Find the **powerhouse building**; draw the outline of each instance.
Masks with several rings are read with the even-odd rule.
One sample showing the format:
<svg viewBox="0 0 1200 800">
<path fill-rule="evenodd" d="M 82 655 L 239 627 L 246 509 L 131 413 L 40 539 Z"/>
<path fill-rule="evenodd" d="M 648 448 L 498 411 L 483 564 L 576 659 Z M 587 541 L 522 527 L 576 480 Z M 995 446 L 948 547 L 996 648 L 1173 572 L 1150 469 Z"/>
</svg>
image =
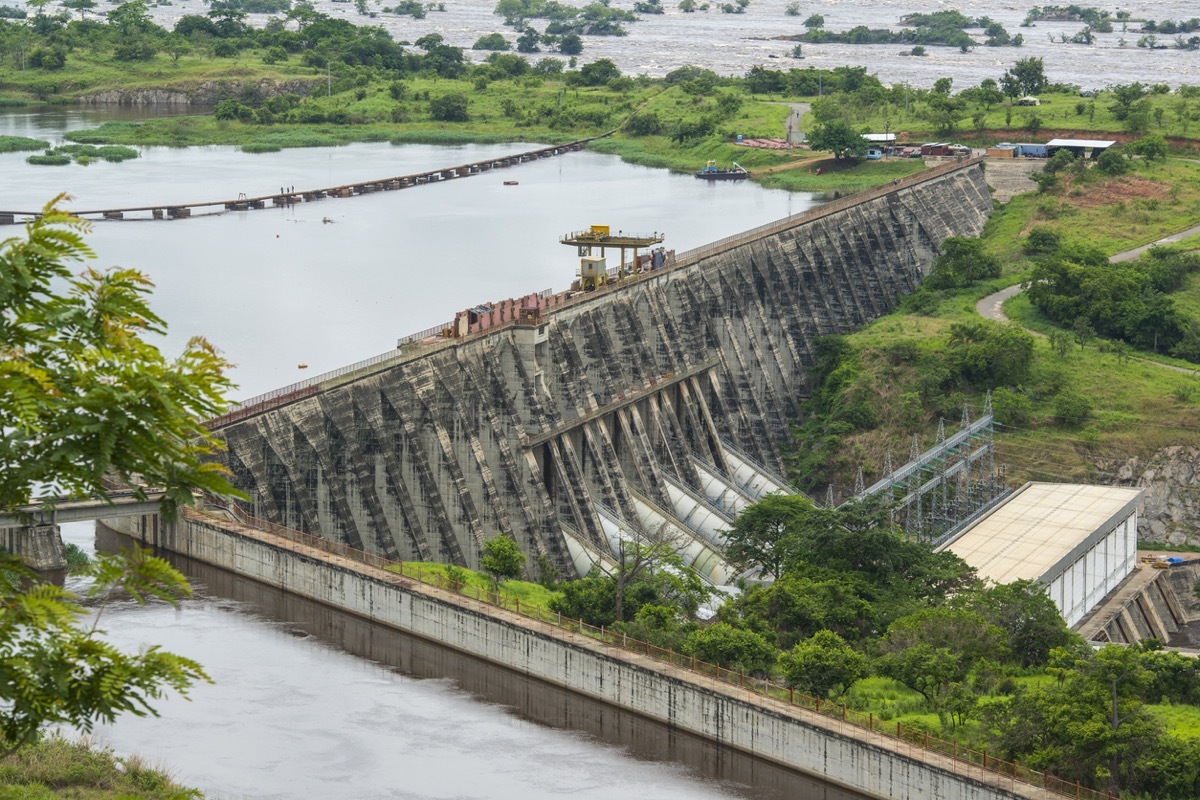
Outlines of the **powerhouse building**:
<svg viewBox="0 0 1200 800">
<path fill-rule="evenodd" d="M 1030 482 L 944 547 L 960 556 L 984 578 L 1001 584 L 1027 578 L 1042 583 L 1068 624 L 1074 626 L 1134 569 L 1137 557 L 1137 509 L 1144 492 L 1139 488 Z"/>
</svg>

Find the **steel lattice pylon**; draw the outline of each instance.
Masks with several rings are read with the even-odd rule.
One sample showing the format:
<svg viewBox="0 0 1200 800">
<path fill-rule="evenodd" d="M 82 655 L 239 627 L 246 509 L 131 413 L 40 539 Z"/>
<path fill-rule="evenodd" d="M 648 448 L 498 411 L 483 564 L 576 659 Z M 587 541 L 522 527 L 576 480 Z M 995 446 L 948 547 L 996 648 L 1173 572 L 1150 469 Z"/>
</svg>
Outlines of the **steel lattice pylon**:
<svg viewBox="0 0 1200 800">
<path fill-rule="evenodd" d="M 884 478 L 864 489 L 858 484 L 853 499 L 858 500 L 873 496 L 885 496 L 891 499 L 894 517 L 908 538 L 935 543 L 942 541 L 995 504 L 1009 492 L 1001 479 L 995 461 L 995 434 L 989 393 L 984 415 L 972 423 L 965 408 L 960 430 L 947 438 L 944 423 L 939 424 L 937 443 L 930 449 L 918 454 L 918 443 L 915 435 L 909 462 L 895 469 L 891 469 L 891 454 L 887 454 Z"/>
</svg>

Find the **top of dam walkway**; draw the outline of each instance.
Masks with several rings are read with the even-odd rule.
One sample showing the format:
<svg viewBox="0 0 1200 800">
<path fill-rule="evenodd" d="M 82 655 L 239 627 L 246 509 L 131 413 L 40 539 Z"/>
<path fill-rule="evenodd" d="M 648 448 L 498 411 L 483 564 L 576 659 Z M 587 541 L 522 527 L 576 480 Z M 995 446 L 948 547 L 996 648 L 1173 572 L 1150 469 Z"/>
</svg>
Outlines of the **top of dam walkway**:
<svg viewBox="0 0 1200 800">
<path fill-rule="evenodd" d="M 630 287 L 805 224 L 829 217 L 872 201 L 901 193 L 985 162 L 983 157 L 964 158 L 941 164 L 883 185 L 835 199 L 816 207 L 700 246 L 672 256 L 663 269 L 625 276 L 588 292 L 565 291 L 556 293 L 548 289 L 502 303 L 529 305 L 551 314 L 606 297 Z M 544 324 L 545 318 L 540 314 L 532 320 L 517 313 L 484 330 L 447 335 L 455 326 L 452 320 L 400 338 L 395 348 L 377 355 L 247 399 L 235 405 L 225 414 L 208 421 L 209 428 L 216 429 L 316 394 L 325 389 L 384 370 L 404 361 L 424 356 L 438 349 L 451 347 L 523 325 Z"/>
</svg>

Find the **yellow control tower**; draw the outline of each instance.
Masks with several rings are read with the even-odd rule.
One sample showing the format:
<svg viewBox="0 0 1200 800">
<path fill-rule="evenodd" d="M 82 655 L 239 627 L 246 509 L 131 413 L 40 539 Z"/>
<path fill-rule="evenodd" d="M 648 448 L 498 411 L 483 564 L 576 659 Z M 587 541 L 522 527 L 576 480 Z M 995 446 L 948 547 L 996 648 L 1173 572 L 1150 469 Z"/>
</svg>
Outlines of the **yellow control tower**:
<svg viewBox="0 0 1200 800">
<path fill-rule="evenodd" d="M 617 280 L 634 272 L 638 266 L 638 249 L 661 243 L 664 239 L 664 234 L 656 232 L 652 234 L 635 234 L 618 231 L 614 234 L 609 225 L 593 225 L 587 230 L 572 232 L 559 238 L 562 244 L 575 246 L 581 259 L 580 270 L 580 288 L 585 291 L 593 291 L 606 283 L 609 279 L 605 254 L 607 248 L 618 248 L 620 252 L 620 265 L 615 276 Z M 633 260 L 627 264 L 625 258 L 627 249 L 633 249 Z M 598 247 L 599 255 L 594 254 Z"/>
</svg>

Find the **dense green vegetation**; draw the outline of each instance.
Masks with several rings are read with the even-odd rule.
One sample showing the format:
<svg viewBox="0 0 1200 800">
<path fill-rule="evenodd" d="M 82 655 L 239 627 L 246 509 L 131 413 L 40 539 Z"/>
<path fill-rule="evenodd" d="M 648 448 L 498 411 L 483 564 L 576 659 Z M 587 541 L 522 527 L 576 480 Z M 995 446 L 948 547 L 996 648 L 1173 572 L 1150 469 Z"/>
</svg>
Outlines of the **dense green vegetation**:
<svg viewBox="0 0 1200 800">
<path fill-rule="evenodd" d="M 548 607 L 569 616 L 727 669 L 759 676 L 922 731 L 1092 787 L 1168 799 L 1190 797 L 1192 782 L 1200 778 L 1200 737 L 1193 735 L 1196 716 L 1171 710 L 1200 700 L 1200 668 L 1194 660 L 1149 643 L 1142 647 L 1092 649 L 1070 631 L 1040 585 L 1028 580 L 1000 586 L 985 586 L 957 556 L 905 539 L 884 507 L 869 503 L 825 509 L 800 496 L 772 496 L 745 510 L 728 533 L 730 559 L 775 580 L 769 583 L 750 582 L 719 608 L 715 621 L 697 622 L 696 604 L 706 591 L 696 580 L 685 586 L 667 543 L 626 544 L 614 568 L 562 585 Z"/>
<path fill-rule="evenodd" d="M 5 153 L 27 151 L 42 150 L 48 148 L 49 144 L 47 141 L 25 137 L 7 136 L 0 136 L 0 153 Z"/>
<path fill-rule="evenodd" d="M 97 146 L 76 144 L 47 149 L 42 155 L 29 156 L 26 162 L 36 165 L 60 166 L 74 163 L 85 166 L 96 160 L 100 160 L 115 163 L 137 158 L 140 154 L 133 148 L 116 145 Z"/>
</svg>

